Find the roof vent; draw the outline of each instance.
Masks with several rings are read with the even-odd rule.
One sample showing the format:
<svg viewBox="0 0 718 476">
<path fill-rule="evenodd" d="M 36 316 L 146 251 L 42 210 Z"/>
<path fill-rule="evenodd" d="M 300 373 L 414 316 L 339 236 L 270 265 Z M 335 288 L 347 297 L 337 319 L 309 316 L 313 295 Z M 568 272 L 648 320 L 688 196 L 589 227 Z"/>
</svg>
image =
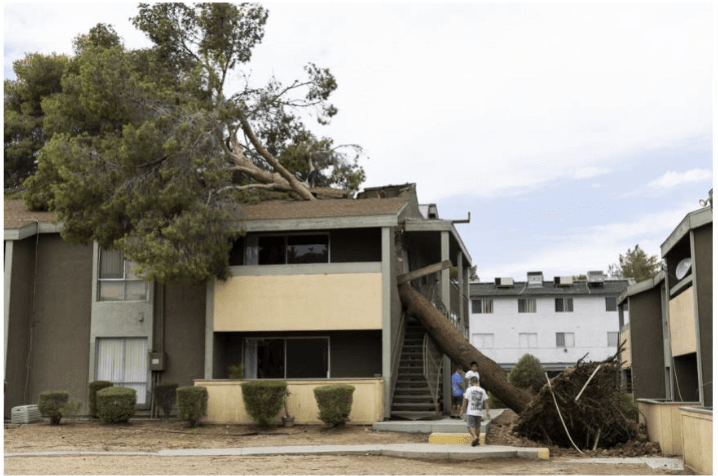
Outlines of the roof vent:
<svg viewBox="0 0 718 476">
<path fill-rule="evenodd" d="M 587 276 L 588 284 L 596 286 L 602 286 L 605 280 L 605 276 L 602 271 L 588 271 Z"/>
<path fill-rule="evenodd" d="M 496 279 L 495 277 L 495 285 L 498 287 L 509 287 L 513 286 L 514 282 L 513 278 L 507 277 L 501 278 L 497 277 Z"/>
<path fill-rule="evenodd" d="M 528 272 L 527 275 L 528 287 L 543 287 L 543 274 L 540 270 L 536 272 Z"/>
<path fill-rule="evenodd" d="M 571 286 L 573 283 L 573 277 L 571 276 L 556 276 L 554 279 L 554 284 L 557 286 Z"/>
</svg>

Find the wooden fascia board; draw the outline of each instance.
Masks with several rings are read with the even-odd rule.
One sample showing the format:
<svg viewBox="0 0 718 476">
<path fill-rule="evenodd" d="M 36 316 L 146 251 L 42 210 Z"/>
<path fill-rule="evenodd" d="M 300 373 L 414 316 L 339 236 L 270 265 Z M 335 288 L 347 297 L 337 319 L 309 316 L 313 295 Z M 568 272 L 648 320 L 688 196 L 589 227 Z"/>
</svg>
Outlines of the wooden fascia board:
<svg viewBox="0 0 718 476">
<path fill-rule="evenodd" d="M 398 218 L 396 214 L 380 215 L 354 217 L 309 218 L 280 219 L 270 220 L 256 220 L 240 221 L 236 222 L 239 227 L 248 232 L 272 232 L 302 230 L 317 230 L 351 228 L 393 227 L 398 225 Z"/>
</svg>

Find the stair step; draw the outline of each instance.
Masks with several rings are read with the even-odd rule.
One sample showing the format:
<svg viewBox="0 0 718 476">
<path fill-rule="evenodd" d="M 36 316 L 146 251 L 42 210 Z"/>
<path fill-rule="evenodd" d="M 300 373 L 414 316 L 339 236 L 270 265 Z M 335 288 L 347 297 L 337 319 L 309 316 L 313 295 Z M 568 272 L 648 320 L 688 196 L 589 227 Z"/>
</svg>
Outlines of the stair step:
<svg viewBox="0 0 718 476">
<path fill-rule="evenodd" d="M 436 405 L 432 402 L 430 403 L 392 403 L 392 411 L 435 411 Z"/>
<path fill-rule="evenodd" d="M 395 394 L 395 398 L 393 403 L 394 405 L 403 403 L 418 404 L 428 404 L 433 405 L 433 398 L 429 395 L 410 395 L 396 396 Z"/>
<path fill-rule="evenodd" d="M 443 412 L 429 411 L 418 412 L 408 411 L 391 411 L 391 416 L 393 417 L 406 419 L 411 420 L 434 419 L 438 419 L 443 418 Z"/>
</svg>

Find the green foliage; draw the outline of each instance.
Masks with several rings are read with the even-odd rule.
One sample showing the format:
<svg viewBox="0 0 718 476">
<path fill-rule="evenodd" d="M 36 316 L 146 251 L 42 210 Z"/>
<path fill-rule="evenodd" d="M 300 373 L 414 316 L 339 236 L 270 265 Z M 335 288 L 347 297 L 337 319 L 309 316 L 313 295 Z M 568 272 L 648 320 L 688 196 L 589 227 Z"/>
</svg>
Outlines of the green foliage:
<svg viewBox="0 0 718 476">
<path fill-rule="evenodd" d="M 124 387 L 109 387 L 101 390 L 97 391 L 97 415 L 102 423 L 123 423 L 128 421 L 136 413 L 136 390 Z"/>
<path fill-rule="evenodd" d="M 323 125 L 337 113 L 329 98 L 338 85 L 329 70 L 310 64 L 305 69 L 306 78 L 284 85 L 272 78 L 266 86 L 249 85 L 231 95 L 224 89 L 227 78 L 250 61 L 253 49 L 262 41 L 268 11 L 258 4 L 194 3 L 140 4 L 138 14 L 131 22 L 153 42 L 151 49 L 127 50 L 113 28 L 100 24 L 75 38 L 75 57 L 63 58 L 51 91 L 38 93 L 33 114 L 41 114 L 43 139 L 25 150 L 21 156 L 37 158 L 37 171 L 24 182 L 26 205 L 34 210 L 49 209 L 64 223 L 62 237 L 76 245 L 96 241 L 104 248 L 119 249 L 127 259 L 138 264 L 136 273 L 144 279 L 172 285 L 182 283 L 201 284 L 211 277 L 226 278 L 229 272 L 228 253 L 240 230 L 226 211 L 237 209 L 237 203 L 265 198 L 256 192 L 307 193 L 274 173 L 283 167 L 289 175 L 312 185 L 357 189 L 366 176 L 357 162 L 363 151 L 357 146 L 344 147 L 309 131 L 302 120 L 313 115 Z M 6 148 L 11 124 L 23 122 L 6 112 Z M 15 98 L 5 110 L 19 111 L 22 100 Z M 256 137 L 256 142 L 244 143 L 244 137 Z"/>
<path fill-rule="evenodd" d="M 67 391 L 60 390 L 59 390 L 41 392 L 39 396 L 38 408 L 41 414 L 50 417 L 51 425 L 59 425 L 63 416 L 62 411 L 63 407 L 68 403 L 69 396 Z"/>
<path fill-rule="evenodd" d="M 89 391 L 89 405 L 91 416 L 96 417 L 97 415 L 97 392 L 105 388 L 112 387 L 114 383 L 107 381 L 93 381 L 88 385 Z"/>
<path fill-rule="evenodd" d="M 313 389 L 320 412 L 318 418 L 328 426 L 336 427 L 337 426 L 343 426 L 349 419 L 352 404 L 353 394 L 355 387 L 347 385 L 330 385 Z"/>
<path fill-rule="evenodd" d="M 287 394 L 287 385 L 286 381 L 267 380 L 257 380 L 246 382 L 241 384 L 244 404 L 247 414 L 261 427 L 268 427 L 273 419 L 278 415 L 283 407 L 284 399 Z"/>
<path fill-rule="evenodd" d="M 60 409 L 60 413 L 63 418 L 69 418 L 75 416 L 79 412 L 82 407 L 82 402 L 75 400 L 71 400 L 64 404 Z"/>
<path fill-rule="evenodd" d="M 65 68 L 69 62 L 69 58 L 63 55 L 44 55 L 36 53 L 27 53 L 24 58 L 13 62 L 13 70 L 17 79 L 4 81 L 4 188 L 10 189 L 19 187 L 25 179 L 35 171 L 38 151 L 44 146 L 48 138 L 43 125 L 45 115 L 41 106 L 43 99 L 61 93 L 61 79 Z"/>
<path fill-rule="evenodd" d="M 532 389 L 537 392 L 543 386 L 544 378 L 544 371 L 539 359 L 529 354 L 524 354 L 519 360 L 509 373 L 507 377 L 509 383 L 515 387 L 523 390 Z"/>
<path fill-rule="evenodd" d="M 639 410 L 637 404 L 634 402 L 633 397 L 630 393 L 618 393 L 618 396 L 621 403 L 621 408 L 622 412 L 626 415 L 626 417 L 636 422 L 640 421 L 639 420 Z"/>
<path fill-rule="evenodd" d="M 633 250 L 628 249 L 626 254 L 619 255 L 619 264 L 613 264 L 609 265 L 608 274 L 613 277 L 625 279 L 633 278 L 637 283 L 651 278 L 660 270 L 660 263 L 657 255 L 649 255 L 636 244 Z"/>
<path fill-rule="evenodd" d="M 163 411 L 165 419 L 169 419 L 172 406 L 176 399 L 178 384 L 174 382 L 161 382 L 154 387 L 154 396 L 157 403 Z"/>
<path fill-rule="evenodd" d="M 208 395 L 206 387 L 192 386 L 182 387 L 176 389 L 177 401 L 177 406 L 180 419 L 188 422 L 190 426 L 196 428 L 200 423 L 201 417 L 207 415 L 207 405 Z"/>
<path fill-rule="evenodd" d="M 229 379 L 233 379 L 240 380 L 244 378 L 244 368 L 242 364 L 233 364 L 228 366 L 228 375 Z"/>
</svg>

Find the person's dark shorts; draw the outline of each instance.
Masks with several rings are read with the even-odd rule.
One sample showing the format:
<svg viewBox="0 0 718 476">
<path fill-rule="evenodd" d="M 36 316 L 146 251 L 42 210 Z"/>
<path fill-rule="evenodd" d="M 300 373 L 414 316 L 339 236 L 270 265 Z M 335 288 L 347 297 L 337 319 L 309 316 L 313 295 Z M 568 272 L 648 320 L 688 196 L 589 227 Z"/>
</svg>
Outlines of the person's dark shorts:
<svg viewBox="0 0 718 476">
<path fill-rule="evenodd" d="M 462 405 L 463 395 L 459 395 L 457 396 L 452 396 L 452 405 L 457 406 L 458 406 Z"/>
<path fill-rule="evenodd" d="M 479 428 L 481 424 L 482 420 L 482 416 L 467 415 L 466 421 L 467 423 L 467 427 Z"/>
</svg>

